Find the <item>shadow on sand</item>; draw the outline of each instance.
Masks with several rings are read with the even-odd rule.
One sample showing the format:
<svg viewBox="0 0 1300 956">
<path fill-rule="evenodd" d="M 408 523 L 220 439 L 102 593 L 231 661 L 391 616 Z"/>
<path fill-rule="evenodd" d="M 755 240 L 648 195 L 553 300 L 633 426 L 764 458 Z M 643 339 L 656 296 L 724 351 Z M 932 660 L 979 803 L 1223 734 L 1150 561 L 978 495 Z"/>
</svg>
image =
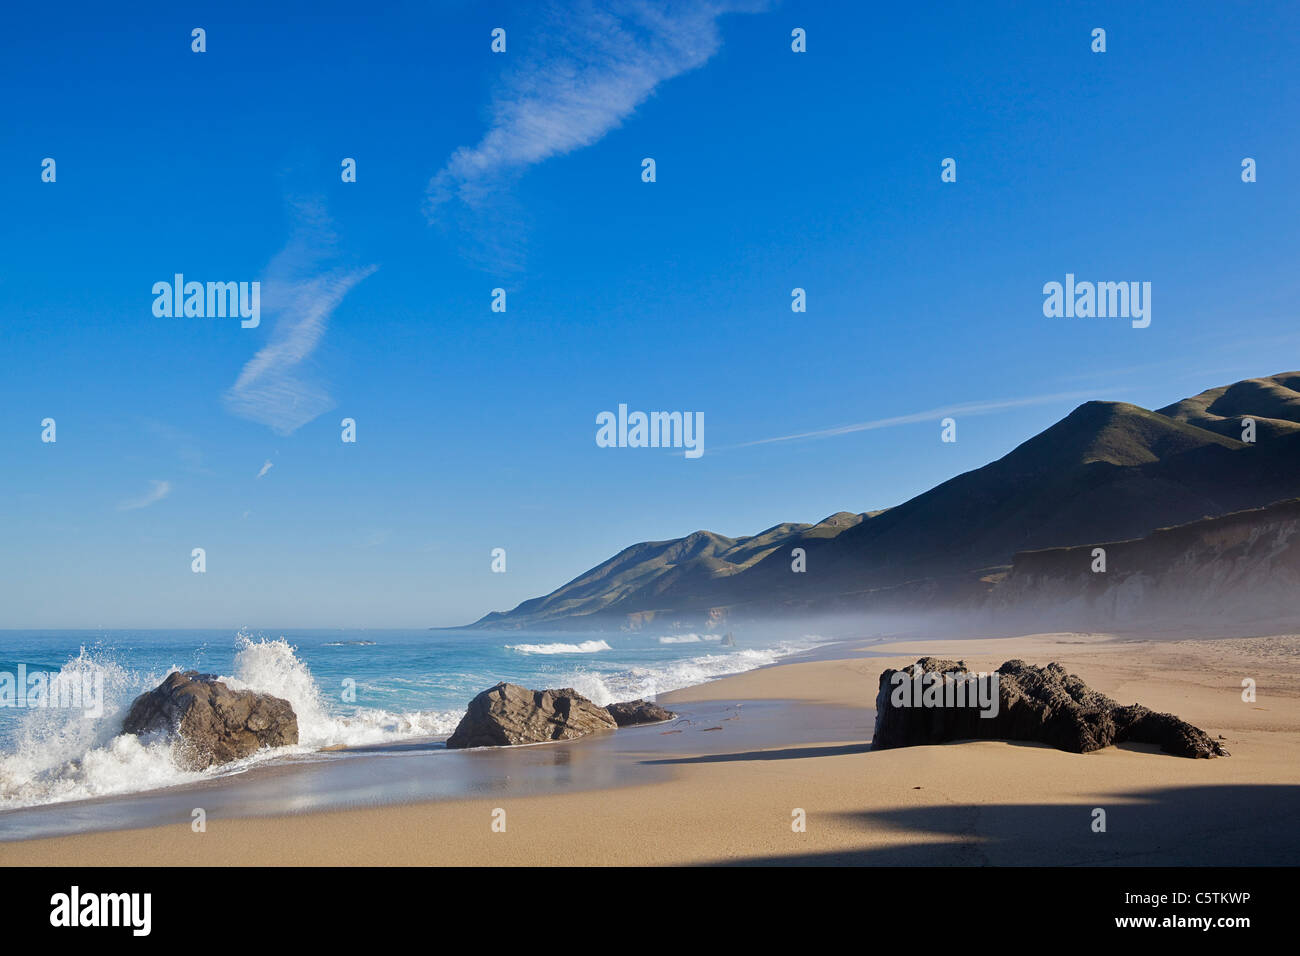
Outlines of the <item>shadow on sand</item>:
<svg viewBox="0 0 1300 956">
<path fill-rule="evenodd" d="M 719 860 L 730 865 L 1002 866 L 1247 866 L 1300 864 L 1300 785 L 1226 785 L 1163 788 L 1106 793 L 1073 805 L 958 804 L 837 814 L 833 817 L 871 830 L 904 831 L 911 835 L 906 845 L 830 852 Z M 1106 811 L 1106 833 L 1092 832 L 1093 809 L 1099 807 Z M 817 826 L 816 811 L 809 807 L 809 830 Z"/>
</svg>

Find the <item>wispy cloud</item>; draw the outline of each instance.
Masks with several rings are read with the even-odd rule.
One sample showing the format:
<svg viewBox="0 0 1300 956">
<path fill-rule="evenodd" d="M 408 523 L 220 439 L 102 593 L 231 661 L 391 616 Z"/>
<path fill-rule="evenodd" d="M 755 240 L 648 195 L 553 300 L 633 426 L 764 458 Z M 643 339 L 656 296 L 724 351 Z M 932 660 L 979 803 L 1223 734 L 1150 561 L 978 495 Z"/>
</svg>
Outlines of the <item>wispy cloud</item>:
<svg viewBox="0 0 1300 956">
<path fill-rule="evenodd" d="M 152 480 L 150 484 L 150 490 L 140 497 L 121 502 L 118 506 L 118 511 L 129 511 L 145 508 L 167 497 L 172 489 L 171 482 L 163 480 Z"/>
<path fill-rule="evenodd" d="M 295 204 L 295 230 L 289 242 L 270 264 L 262 284 L 263 313 L 275 318 L 270 341 L 250 359 L 223 398 L 228 409 L 234 414 L 266 425 L 278 434 L 287 435 L 334 406 L 333 400 L 307 363 L 322 339 L 333 311 L 356 284 L 376 270 L 374 266 L 352 269 L 326 264 L 336 257 L 336 238 L 322 204 L 314 200 Z"/>
<path fill-rule="evenodd" d="M 259 479 L 264 476 L 274 467 L 272 463 L 268 458 L 255 477 Z"/>
<path fill-rule="evenodd" d="M 665 81 L 705 64 L 721 46 L 718 18 L 728 12 L 753 12 L 767 8 L 764 0 L 697 0 L 686 2 L 641 0 L 586 1 L 581 3 L 547 4 L 545 22 L 529 30 L 526 44 L 516 33 L 515 47 L 508 47 L 507 71 L 491 100 L 488 131 L 476 145 L 458 148 L 429 184 L 426 212 L 432 221 L 447 218 L 456 206 L 478 211 L 492 198 L 500 198 L 501 188 L 531 165 L 591 145 L 616 128 Z"/>
<path fill-rule="evenodd" d="M 903 415 L 761 439 L 720 447 L 712 450 L 736 449 L 784 442 L 827 438 L 848 434 L 937 420 L 948 417 L 984 415 L 1017 408 L 1068 401 L 1086 400 L 1094 397 L 1093 392 L 1075 391 L 1009 399 L 961 403 Z"/>
</svg>

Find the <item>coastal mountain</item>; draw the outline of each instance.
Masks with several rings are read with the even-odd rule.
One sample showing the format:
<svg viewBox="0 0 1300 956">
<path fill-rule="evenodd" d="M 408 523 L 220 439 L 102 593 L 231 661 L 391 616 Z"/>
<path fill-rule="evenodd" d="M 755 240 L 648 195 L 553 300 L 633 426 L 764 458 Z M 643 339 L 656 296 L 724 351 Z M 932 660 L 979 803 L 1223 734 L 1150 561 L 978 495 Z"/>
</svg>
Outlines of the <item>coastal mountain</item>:
<svg viewBox="0 0 1300 956">
<path fill-rule="evenodd" d="M 637 628 L 653 620 L 659 625 L 708 626 L 736 618 L 865 610 L 900 611 L 966 606 L 985 597 L 1005 576 L 1017 552 L 1140 538 L 1157 529 L 1267 505 L 1300 495 L 1300 371 L 1214 388 L 1155 411 L 1126 403 L 1089 401 L 996 461 L 956 477 L 894 508 L 861 514 L 841 512 L 815 524 L 782 523 L 754 536 L 733 539 L 702 530 L 678 539 L 633 545 L 550 594 L 524 602 L 511 611 L 488 614 L 473 626 L 519 628 Z M 792 549 L 806 552 L 806 573 L 791 572 Z M 1255 441 L 1243 441 L 1249 419 L 1254 421 Z"/>
<path fill-rule="evenodd" d="M 1300 373 L 1285 373 L 1265 379 L 1252 379 L 1213 389 L 1159 410 L 1159 414 L 1221 434 L 1240 438 L 1242 418 L 1251 417 L 1257 424 L 1257 436 L 1276 437 L 1300 432 Z"/>
<path fill-rule="evenodd" d="M 1011 571 L 994 592 L 990 603 L 997 612 L 1031 618 L 1049 612 L 1060 627 L 1093 629 L 1117 626 L 1182 626 L 1188 620 L 1213 627 L 1255 625 L 1265 634 L 1278 622 L 1293 628 L 1300 601 L 1300 499 L 1288 499 L 1263 508 L 1241 511 L 1157 530 L 1141 539 L 1017 553 Z M 1102 547 L 1107 565 L 1104 573 L 1093 571 L 1096 547 Z"/>
<path fill-rule="evenodd" d="M 679 595 L 711 590 L 715 581 L 733 577 L 749 569 L 773 553 L 832 538 L 877 513 L 851 514 L 843 511 L 816 524 L 784 523 L 755 535 L 733 539 L 706 531 L 697 531 L 684 538 L 635 544 L 546 596 L 526 601 L 510 612 L 490 614 L 476 623 L 485 625 L 497 622 L 512 625 L 517 620 L 540 621 L 597 614 L 610 608 L 655 605 L 663 594 Z M 636 611 L 620 611 L 616 613 L 636 615 Z"/>
</svg>

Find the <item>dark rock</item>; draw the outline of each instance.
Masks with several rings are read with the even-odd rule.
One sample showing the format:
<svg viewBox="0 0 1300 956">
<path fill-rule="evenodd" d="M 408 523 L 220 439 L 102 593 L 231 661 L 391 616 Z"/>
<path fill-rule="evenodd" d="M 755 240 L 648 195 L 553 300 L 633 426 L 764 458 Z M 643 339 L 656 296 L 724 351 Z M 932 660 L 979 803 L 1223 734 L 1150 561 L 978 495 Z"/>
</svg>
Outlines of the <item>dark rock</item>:
<svg viewBox="0 0 1300 956">
<path fill-rule="evenodd" d="M 881 674 L 876 705 L 877 712 L 872 749 L 877 750 L 969 739 L 993 739 L 1042 742 L 1068 752 L 1085 753 L 1124 742 L 1155 744 L 1169 754 L 1196 758 L 1228 755 L 1227 750 L 1201 730 L 1169 714 L 1156 713 L 1138 704 L 1124 706 L 1093 690 L 1055 662 L 1039 668 L 1017 660 L 1007 661 L 997 671 L 997 708 L 993 716 L 981 717 L 981 707 L 969 705 L 909 706 L 895 680 L 895 674 L 906 674 L 914 692 L 916 676 L 932 673 L 974 677 L 963 662 L 924 657 L 901 671 L 887 669 Z M 991 690 L 985 678 L 985 701 L 992 703 Z"/>
<path fill-rule="evenodd" d="M 615 729 L 618 725 L 608 711 L 569 688 L 535 691 L 516 685 L 502 682 L 479 694 L 470 702 L 467 712 L 446 744 L 450 748 L 505 746 L 577 738 L 598 730 Z"/>
<path fill-rule="evenodd" d="M 606 708 L 619 727 L 641 724 L 660 722 L 672 719 L 678 716 L 673 712 L 669 711 L 652 702 L 641 699 L 635 701 L 614 703 Z"/>
<path fill-rule="evenodd" d="M 138 735 L 157 735 L 180 740 L 175 752 L 178 763 L 186 770 L 200 770 L 251 755 L 263 747 L 276 747 L 296 744 L 299 738 L 297 719 L 290 703 L 283 699 L 257 692 L 231 690 L 214 675 L 188 671 L 172 673 L 156 688 L 137 697 L 125 718 L 122 733 Z"/>
</svg>

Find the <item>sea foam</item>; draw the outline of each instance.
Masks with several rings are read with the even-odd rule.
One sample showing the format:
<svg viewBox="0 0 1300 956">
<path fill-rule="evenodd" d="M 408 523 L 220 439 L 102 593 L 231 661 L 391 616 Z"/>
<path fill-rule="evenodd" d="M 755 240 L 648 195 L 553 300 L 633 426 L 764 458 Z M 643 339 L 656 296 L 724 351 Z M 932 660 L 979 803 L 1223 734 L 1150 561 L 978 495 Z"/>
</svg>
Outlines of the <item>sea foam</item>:
<svg viewBox="0 0 1300 956">
<path fill-rule="evenodd" d="M 811 635 L 801 641 L 785 642 L 766 649 L 744 649 L 726 653 L 713 653 L 652 666 L 631 667 L 617 673 L 603 674 L 585 670 L 575 672 L 565 677 L 561 684 L 572 687 L 602 707 L 614 702 L 645 698 L 652 699 L 660 694 L 689 687 L 722 677 L 741 673 L 772 664 L 783 657 L 819 646 L 823 642 L 821 638 Z"/>
<path fill-rule="evenodd" d="M 163 742 L 144 743 L 139 737 L 121 734 L 122 720 L 135 697 L 159 683 L 178 666 L 154 673 L 125 670 L 114 661 L 85 651 L 65 664 L 59 673 L 67 678 L 94 667 L 104 674 L 104 714 L 91 720 L 80 709 L 35 709 L 23 714 L 12 750 L 0 756 L 0 810 L 168 787 L 244 771 L 253 765 L 283 756 L 308 753 L 333 745 L 354 746 L 411 737 L 435 737 L 450 734 L 461 714 L 435 710 L 392 713 L 381 709 L 352 706 L 352 713 L 332 713 L 311 673 L 287 641 L 256 639 L 239 632 L 233 674 L 219 676 L 229 687 L 267 693 L 289 700 L 298 718 L 299 745 L 260 751 L 253 756 L 199 772 L 181 770 L 174 759 L 172 743 Z"/>
<path fill-rule="evenodd" d="M 63 679 L 75 680 L 94 670 L 103 676 L 103 713 L 95 719 L 75 709 L 34 709 L 20 714 L 0 756 L 0 810 L 158 789 L 241 773 L 270 760 L 309 754 L 327 747 L 373 744 L 409 738 L 436 738 L 451 734 L 464 710 L 366 707 L 344 701 L 338 688 L 320 682 L 287 639 L 255 638 L 243 630 L 236 635 L 231 673 L 218 675 L 232 688 L 268 693 L 289 700 L 298 718 L 299 745 L 265 750 L 244 759 L 200 772 L 181 771 L 173 757 L 172 745 L 120 734 L 124 715 L 138 695 L 157 686 L 176 666 L 153 669 L 123 667 L 110 652 L 82 649 L 59 669 Z M 707 648 L 710 652 L 680 659 L 634 665 L 603 654 L 614 649 L 604 640 L 513 645 L 508 651 L 539 662 L 512 676 L 509 667 L 460 657 L 434 662 L 426 658 L 415 668 L 383 677 L 384 688 L 359 680 L 355 687 L 362 701 L 392 692 L 392 684 L 420 687 L 416 700 L 430 696 L 447 701 L 449 687 L 464 684 L 465 701 L 494 680 L 515 678 L 535 687 L 573 687 L 601 706 L 617 701 L 645 698 L 760 667 L 824 642 L 813 635 L 763 648 Z M 716 634 L 671 635 L 681 640 L 652 642 L 655 646 L 716 640 Z"/>
<path fill-rule="evenodd" d="M 567 643 L 505 645 L 507 649 L 527 654 L 588 654 L 611 650 L 611 646 L 603 640 L 589 640 L 577 644 Z"/>
</svg>

